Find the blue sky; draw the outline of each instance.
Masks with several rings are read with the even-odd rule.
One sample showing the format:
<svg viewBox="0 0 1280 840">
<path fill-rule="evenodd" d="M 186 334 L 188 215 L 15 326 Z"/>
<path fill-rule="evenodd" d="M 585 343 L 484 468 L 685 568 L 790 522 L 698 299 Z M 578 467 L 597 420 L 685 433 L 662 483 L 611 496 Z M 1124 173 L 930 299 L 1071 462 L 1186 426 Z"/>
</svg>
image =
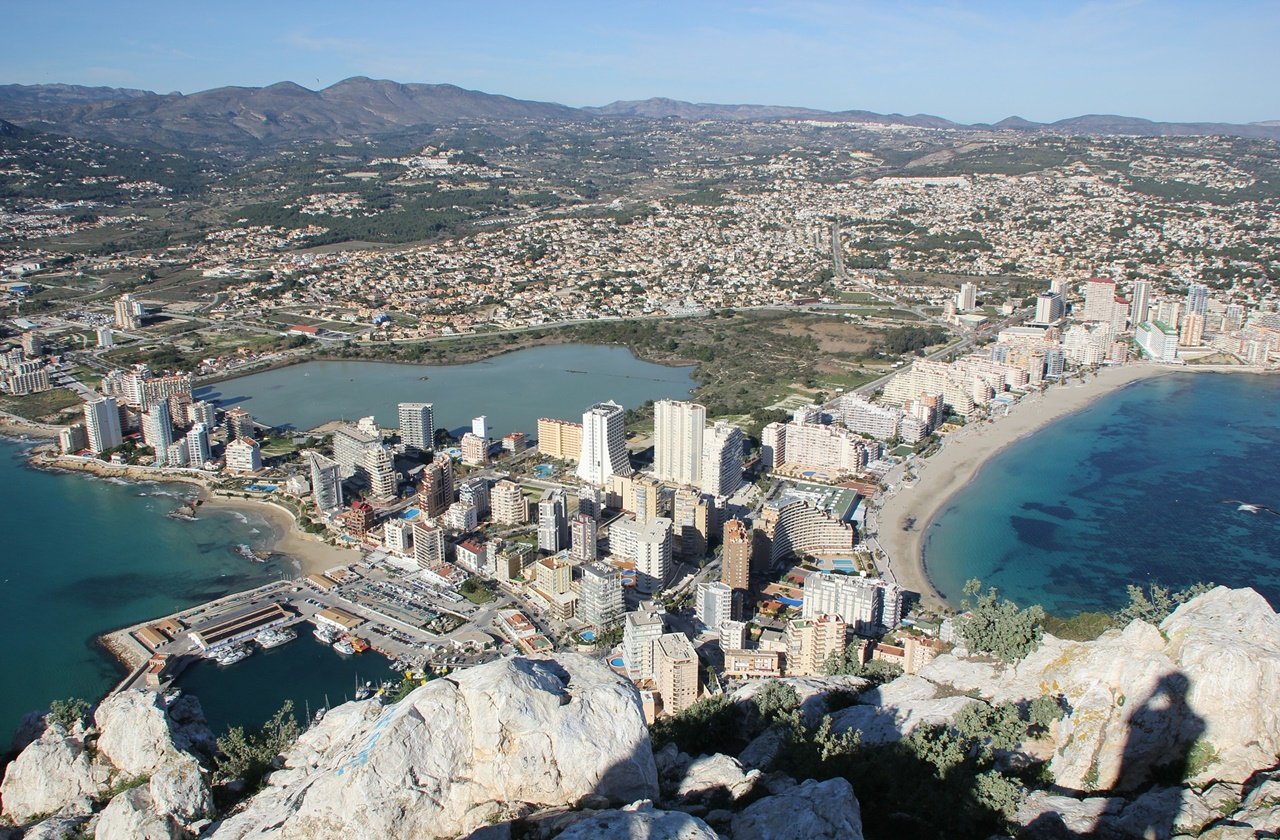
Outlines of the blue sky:
<svg viewBox="0 0 1280 840">
<path fill-rule="evenodd" d="M 444 82 L 511 96 L 581 105 L 662 96 L 701 102 L 786 104 L 822 108 L 934 114 L 965 122 L 992 121 L 1014 114 L 1044 122 L 1085 113 L 1115 113 L 1166 120 L 1247 122 L 1280 118 L 1280 1 L 1162 2 L 1155 0 L 1096 0 L 1092 2 L 837 2 L 833 0 L 779 0 L 775 2 L 486 2 L 343 2 L 267 0 L 256 2 L 22 2 L 7 0 L 2 8 L 9 36 L 0 58 L 0 83 L 60 82 L 190 92 L 226 85 L 262 85 L 286 79 L 316 89 L 356 74 L 411 82 Z"/>
</svg>

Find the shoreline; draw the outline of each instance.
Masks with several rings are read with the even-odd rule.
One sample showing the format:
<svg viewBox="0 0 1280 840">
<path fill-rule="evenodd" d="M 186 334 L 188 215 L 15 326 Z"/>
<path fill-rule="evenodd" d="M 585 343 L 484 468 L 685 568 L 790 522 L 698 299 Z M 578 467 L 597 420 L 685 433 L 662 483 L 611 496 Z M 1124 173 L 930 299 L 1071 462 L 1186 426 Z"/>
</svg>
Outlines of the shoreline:
<svg viewBox="0 0 1280 840">
<path fill-rule="evenodd" d="M 1063 418 L 1083 410 L 1101 398 L 1144 379 L 1179 373 L 1249 373 L 1265 375 L 1273 372 L 1244 366 L 1166 366 L 1147 364 L 1133 364 L 1103 369 L 1082 384 L 1056 384 L 1040 395 L 1029 395 L 1013 406 L 1007 416 L 965 426 L 945 438 L 941 450 L 928 459 L 915 459 L 912 463 L 918 478 L 912 486 L 898 486 L 892 493 L 878 500 L 876 515 L 876 542 L 888 559 L 887 567 L 902 588 L 919 594 L 922 606 L 938 609 L 953 610 L 960 593 L 940 593 L 929 574 L 923 545 L 929 528 L 954 499 L 968 487 L 990 459 L 1008 447 Z"/>
</svg>

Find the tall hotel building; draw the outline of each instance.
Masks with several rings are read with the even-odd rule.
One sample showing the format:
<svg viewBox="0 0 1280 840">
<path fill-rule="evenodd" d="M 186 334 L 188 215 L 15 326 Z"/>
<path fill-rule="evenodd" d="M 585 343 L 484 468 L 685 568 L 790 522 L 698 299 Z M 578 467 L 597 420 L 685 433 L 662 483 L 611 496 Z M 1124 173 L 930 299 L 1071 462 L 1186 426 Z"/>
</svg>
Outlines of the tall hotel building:
<svg viewBox="0 0 1280 840">
<path fill-rule="evenodd" d="M 398 403 L 398 423 L 401 440 L 406 449 L 416 451 L 427 451 L 434 448 L 434 419 L 432 403 L 410 403 Z"/>
<path fill-rule="evenodd" d="M 85 427 L 89 449 L 95 455 L 120 445 L 122 441 L 119 410 L 114 399 L 107 396 L 85 403 L 84 407 Z"/>
<path fill-rule="evenodd" d="M 654 475 L 659 479 L 681 485 L 700 485 L 706 412 L 704 406 L 691 402 L 668 400 L 660 400 L 654 403 L 655 424 L 654 429 Z"/>
<path fill-rule="evenodd" d="M 613 401 L 595 404 L 584 413 L 580 459 L 576 475 L 584 481 L 603 486 L 607 484 L 611 476 L 630 476 L 632 471 L 625 443 L 624 408 Z"/>
</svg>

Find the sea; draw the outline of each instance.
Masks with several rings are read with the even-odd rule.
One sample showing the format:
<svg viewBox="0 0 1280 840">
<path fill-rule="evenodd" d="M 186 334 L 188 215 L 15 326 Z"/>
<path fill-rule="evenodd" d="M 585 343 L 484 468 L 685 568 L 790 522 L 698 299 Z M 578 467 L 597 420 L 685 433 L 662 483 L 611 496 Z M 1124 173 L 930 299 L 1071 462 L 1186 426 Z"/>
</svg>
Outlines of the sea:
<svg viewBox="0 0 1280 840">
<path fill-rule="evenodd" d="M 398 402 L 433 402 L 436 425 L 457 432 L 470 429 L 472 417 L 487 416 L 493 438 L 518 430 L 534 437 L 538 417 L 580 421 L 584 410 L 596 402 L 611 400 L 632 409 L 653 398 L 687 399 L 696 382 L 691 378 L 692 367 L 664 367 L 637 359 L 627 348 L 597 345 L 549 345 L 522 350 L 463 365 L 433 366 L 355 361 L 318 361 L 253 374 L 195 390 L 196 398 L 214 401 L 223 408 L 242 407 L 263 424 L 306 430 L 332 420 L 355 420 L 371 414 L 382 427 L 396 426 Z"/>
<path fill-rule="evenodd" d="M 96 702 L 124 676 L 115 662 L 94 640 L 106 632 L 297 573 L 292 559 L 278 556 L 265 563 L 250 562 L 235 550 L 242 544 L 263 552 L 276 542 L 272 523 L 258 515 L 201 509 L 195 522 L 166 516 L 197 493 L 191 485 L 128 482 L 30 469 L 24 459 L 30 444 L 0 438 L 0 609 L 10 631 L 0 651 L 5 690 L 0 693 L 0 753 L 26 711 L 46 708 L 52 700 L 78 696 Z M 595 401 L 613 398 L 631 407 L 650 399 L 685 396 L 693 386 L 689 368 L 669 368 L 639 361 L 623 348 L 596 346 L 535 348 L 464 366 L 430 367 L 353 362 L 304 364 L 222 383 L 216 389 L 266 422 L 308 428 L 332 418 L 377 414 L 384 425 L 394 425 L 396 401 L 436 401 L 438 424 L 467 424 L 473 414 L 488 413 L 494 431 L 518 429 L 534 434 L 538 416 L 571 418 Z M 199 696 L 216 734 L 231 726 L 260 724 L 288 698 L 299 712 L 342 701 L 353 694 L 357 684 L 395 676 L 384 659 L 375 655 L 343 657 L 301 631 L 297 640 L 226 667 L 199 662 L 179 676 L 178 686 Z"/>
<path fill-rule="evenodd" d="M 1200 582 L 1252 588 L 1280 607 L 1280 377 L 1245 373 L 1187 372 L 1137 380 L 997 453 L 927 527 L 925 545 L 926 571 L 951 604 L 958 604 L 965 581 L 976 577 L 1021 605 L 1040 604 L 1053 614 L 1068 616 L 1083 611 L 1111 611 L 1128 603 L 1127 586 L 1155 584 L 1178 589 Z"/>
</svg>

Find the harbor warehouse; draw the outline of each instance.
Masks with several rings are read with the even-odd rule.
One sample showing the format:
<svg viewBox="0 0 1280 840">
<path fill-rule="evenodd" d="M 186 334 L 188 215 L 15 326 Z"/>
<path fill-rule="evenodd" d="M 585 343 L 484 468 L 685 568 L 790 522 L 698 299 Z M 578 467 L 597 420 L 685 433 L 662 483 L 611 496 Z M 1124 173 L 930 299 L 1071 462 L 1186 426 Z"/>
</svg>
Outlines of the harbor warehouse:
<svg viewBox="0 0 1280 840">
<path fill-rule="evenodd" d="M 237 610 L 212 619 L 192 629 L 188 634 L 201 651 L 207 653 L 249 638 L 264 630 L 284 624 L 293 616 L 279 604 L 273 602 Z"/>
</svg>

